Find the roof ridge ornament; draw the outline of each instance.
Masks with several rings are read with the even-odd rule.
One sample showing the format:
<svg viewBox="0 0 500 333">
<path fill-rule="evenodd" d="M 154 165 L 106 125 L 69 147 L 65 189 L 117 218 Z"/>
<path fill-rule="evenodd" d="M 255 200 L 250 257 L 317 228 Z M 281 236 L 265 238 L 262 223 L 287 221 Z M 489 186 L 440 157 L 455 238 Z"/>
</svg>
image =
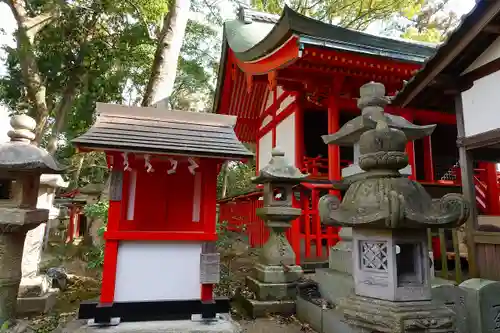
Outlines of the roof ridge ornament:
<svg viewBox="0 0 500 333">
<path fill-rule="evenodd" d="M 253 21 L 251 10 L 251 6 L 246 2 L 248 1 L 239 1 L 240 6 L 239 7 L 238 12 L 238 16 L 239 20 L 243 21 L 243 23 L 247 24 L 251 24 Z"/>
<path fill-rule="evenodd" d="M 23 114 L 21 115 L 16 115 L 11 117 L 10 124 L 13 130 L 9 130 L 7 134 L 10 138 L 11 143 L 12 142 L 26 143 L 30 144 L 36 137 L 33 131 L 35 130 L 36 126 L 36 121 L 31 117 Z"/>
</svg>

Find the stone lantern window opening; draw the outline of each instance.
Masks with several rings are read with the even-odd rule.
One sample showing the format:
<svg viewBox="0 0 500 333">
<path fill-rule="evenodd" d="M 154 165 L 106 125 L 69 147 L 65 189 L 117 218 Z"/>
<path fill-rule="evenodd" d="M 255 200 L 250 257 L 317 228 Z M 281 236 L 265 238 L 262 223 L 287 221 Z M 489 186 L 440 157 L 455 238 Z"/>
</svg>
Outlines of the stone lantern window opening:
<svg viewBox="0 0 500 333">
<path fill-rule="evenodd" d="M 417 285 L 422 286 L 424 283 L 424 269 L 422 266 L 426 263 L 421 259 L 426 257 L 423 253 L 421 243 L 398 243 L 397 245 L 400 249 L 400 253 L 396 255 L 397 277 L 397 286 L 400 287 Z"/>
<path fill-rule="evenodd" d="M 275 201 L 288 201 L 287 189 L 284 187 L 275 187 L 274 192 L 275 193 L 274 198 Z"/>
<path fill-rule="evenodd" d="M 12 181 L 13 180 L 7 179 L 0 179 L 0 200 L 9 200 L 11 199 Z"/>
</svg>

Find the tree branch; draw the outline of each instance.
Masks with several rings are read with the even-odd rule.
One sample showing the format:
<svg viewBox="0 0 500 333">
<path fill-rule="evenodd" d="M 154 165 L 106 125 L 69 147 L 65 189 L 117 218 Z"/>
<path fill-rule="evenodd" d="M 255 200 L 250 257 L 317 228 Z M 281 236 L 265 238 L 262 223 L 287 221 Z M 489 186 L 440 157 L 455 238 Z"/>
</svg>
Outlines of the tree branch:
<svg viewBox="0 0 500 333">
<path fill-rule="evenodd" d="M 17 0 L 5 0 L 12 12 L 17 24 L 16 39 L 17 43 L 17 47 L 23 80 L 26 87 L 28 98 L 34 108 L 35 118 L 37 122 L 37 127 L 35 130 L 35 138 L 34 143 L 39 144 L 42 137 L 47 120 L 49 116 L 49 110 L 46 103 L 46 88 L 41 77 L 34 52 L 32 41 L 35 35 L 33 33 L 36 29 L 31 31 L 31 35 L 26 26 L 26 22 L 30 20 L 25 9 Z M 41 25 L 38 25 L 38 32 L 39 30 Z"/>
</svg>

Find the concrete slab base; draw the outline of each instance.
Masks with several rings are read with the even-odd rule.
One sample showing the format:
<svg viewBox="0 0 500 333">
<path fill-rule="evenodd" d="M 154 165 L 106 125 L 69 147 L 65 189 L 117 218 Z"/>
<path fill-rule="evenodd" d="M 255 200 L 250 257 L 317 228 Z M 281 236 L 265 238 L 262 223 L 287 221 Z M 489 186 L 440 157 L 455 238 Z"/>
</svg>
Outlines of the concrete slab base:
<svg viewBox="0 0 500 333">
<path fill-rule="evenodd" d="M 214 322 L 204 322 L 197 320 L 160 321 L 138 322 L 124 322 L 116 326 L 102 327 L 92 327 L 88 325 L 84 325 L 71 332 L 76 333 L 157 333 L 238 333 L 243 332 L 239 324 L 226 317 L 222 317 Z"/>
<path fill-rule="evenodd" d="M 296 287 L 297 283 L 296 282 L 280 283 L 266 283 L 259 281 L 253 277 L 247 276 L 246 283 L 249 289 L 255 293 L 257 299 L 264 301 L 271 300 L 278 300 L 293 299 L 296 297 L 297 291 Z"/>
<path fill-rule="evenodd" d="M 297 318 L 301 321 L 309 324 L 313 329 L 319 333 L 362 333 L 363 331 L 350 326 L 344 322 L 342 313 L 335 309 L 325 309 L 316 304 L 310 302 L 303 298 L 298 296 L 296 303 Z"/>
<path fill-rule="evenodd" d="M 38 314 L 44 314 L 49 312 L 54 306 L 57 300 L 58 290 L 51 290 L 41 296 L 35 297 L 18 297 L 17 302 L 17 315 Z"/>
<path fill-rule="evenodd" d="M 328 268 L 323 268 L 321 269 L 317 269 L 313 280 L 318 283 L 319 291 L 323 298 L 334 304 L 336 303 L 337 299 L 349 296 L 351 294 L 354 292 L 354 281 L 351 274 L 344 273 Z"/>
<path fill-rule="evenodd" d="M 241 308 L 245 311 L 247 315 L 253 318 L 259 318 L 266 317 L 271 314 L 279 314 L 285 316 L 289 316 L 295 314 L 295 300 L 266 301 L 260 301 L 246 298 L 240 295 L 235 297 L 235 300 Z"/>
</svg>

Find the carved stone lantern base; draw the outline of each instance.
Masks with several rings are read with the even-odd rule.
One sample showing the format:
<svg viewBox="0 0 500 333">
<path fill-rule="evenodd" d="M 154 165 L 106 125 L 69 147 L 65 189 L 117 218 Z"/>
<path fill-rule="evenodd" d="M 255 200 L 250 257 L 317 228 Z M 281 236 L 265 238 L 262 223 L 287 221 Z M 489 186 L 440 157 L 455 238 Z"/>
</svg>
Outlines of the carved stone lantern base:
<svg viewBox="0 0 500 333">
<path fill-rule="evenodd" d="M 0 324 L 15 317 L 16 313 L 18 291 L 21 280 L 21 270 L 22 256 L 26 233 L 48 219 L 48 210 L 40 209 L 2 208 L 0 210 L 0 308 Z"/>
<path fill-rule="evenodd" d="M 455 315 L 453 311 L 444 305 L 436 304 L 430 301 L 402 302 L 394 302 L 353 295 L 347 298 L 340 299 L 337 308 L 344 312 L 344 319 L 348 324 L 361 330 L 361 332 L 370 332 L 405 333 L 409 332 L 414 333 L 455 333 Z"/>
</svg>

